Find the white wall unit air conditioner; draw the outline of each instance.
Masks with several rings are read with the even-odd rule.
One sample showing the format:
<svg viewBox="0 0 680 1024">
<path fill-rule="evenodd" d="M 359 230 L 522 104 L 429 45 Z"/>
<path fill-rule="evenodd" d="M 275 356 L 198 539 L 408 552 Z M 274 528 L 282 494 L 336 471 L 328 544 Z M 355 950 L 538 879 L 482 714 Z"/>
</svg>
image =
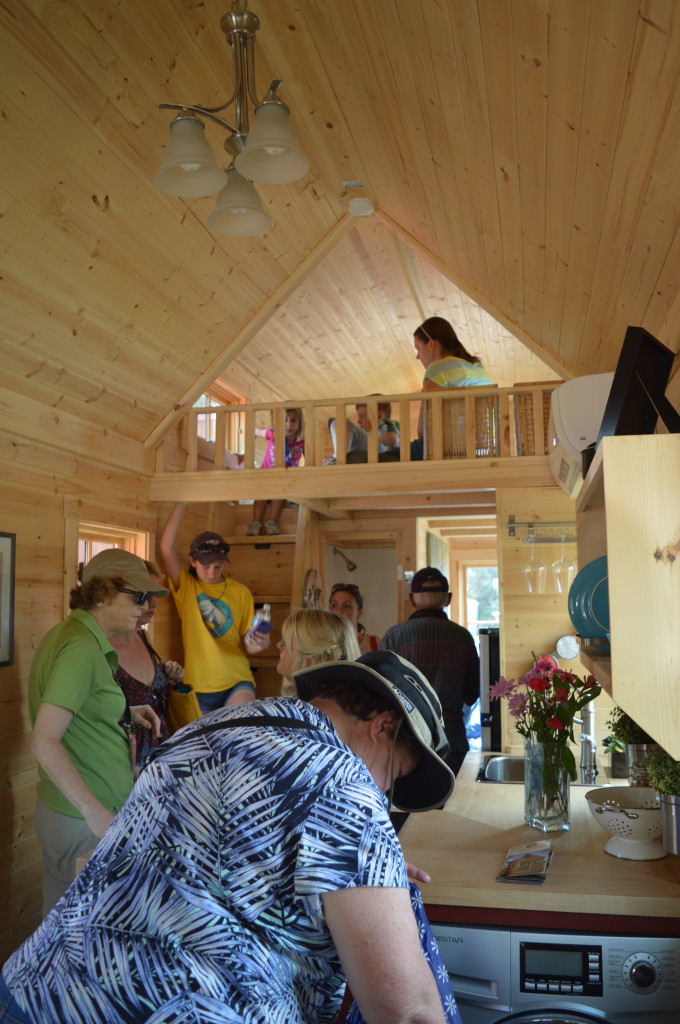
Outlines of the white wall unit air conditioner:
<svg viewBox="0 0 680 1024">
<path fill-rule="evenodd" d="M 551 402 L 551 436 L 555 437 L 556 443 L 548 458 L 550 468 L 556 483 L 568 494 L 576 497 L 582 483 L 581 454 L 584 449 L 597 440 L 604 412 L 614 376 L 614 372 L 578 377 L 566 382 L 553 391 Z"/>
</svg>

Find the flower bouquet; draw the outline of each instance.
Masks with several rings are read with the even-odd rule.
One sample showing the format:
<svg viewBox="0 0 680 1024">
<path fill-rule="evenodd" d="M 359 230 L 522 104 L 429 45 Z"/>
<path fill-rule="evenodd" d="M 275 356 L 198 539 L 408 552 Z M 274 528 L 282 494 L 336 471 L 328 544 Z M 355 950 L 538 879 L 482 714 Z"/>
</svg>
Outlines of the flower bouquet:
<svg viewBox="0 0 680 1024">
<path fill-rule="evenodd" d="M 574 741 L 574 718 L 583 706 L 599 695 L 601 688 L 592 676 L 581 679 L 572 673 L 560 670 L 554 657 L 544 656 L 535 660 L 533 667 L 516 682 L 502 677 L 489 689 L 490 699 L 508 698 L 508 707 L 518 732 L 525 737 L 525 821 L 541 831 L 554 831 L 569 828 L 569 779 L 576 780 L 576 762 L 569 743 Z"/>
</svg>

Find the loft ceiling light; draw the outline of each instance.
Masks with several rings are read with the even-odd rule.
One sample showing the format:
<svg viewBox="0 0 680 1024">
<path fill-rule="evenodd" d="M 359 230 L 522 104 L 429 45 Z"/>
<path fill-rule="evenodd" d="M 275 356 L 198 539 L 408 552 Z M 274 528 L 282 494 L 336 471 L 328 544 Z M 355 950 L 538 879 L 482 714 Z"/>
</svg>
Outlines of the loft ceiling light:
<svg viewBox="0 0 680 1024">
<path fill-rule="evenodd" d="M 153 179 L 157 187 L 167 194 L 188 197 L 206 196 L 220 190 L 215 209 L 207 219 L 210 230 L 232 236 L 260 235 L 272 225 L 272 219 L 264 210 L 252 181 L 270 184 L 286 184 L 302 178 L 309 168 L 309 160 L 300 150 L 297 138 L 290 124 L 290 110 L 276 96 L 283 80 L 273 79 L 263 100 L 258 100 L 255 91 L 254 53 L 255 35 L 260 26 L 259 19 L 246 8 L 245 0 L 232 0 L 232 9 L 221 18 L 220 26 L 232 51 L 234 90 L 230 98 L 219 107 L 209 108 L 194 104 L 161 103 L 160 108 L 180 111 L 170 125 L 171 137 L 166 149 L 162 166 Z M 223 146 L 232 159 L 232 165 L 223 170 L 204 135 L 203 119 L 217 123 L 229 133 Z M 235 125 L 217 115 L 234 104 Z M 255 108 L 252 129 L 249 122 L 248 102 Z"/>
</svg>

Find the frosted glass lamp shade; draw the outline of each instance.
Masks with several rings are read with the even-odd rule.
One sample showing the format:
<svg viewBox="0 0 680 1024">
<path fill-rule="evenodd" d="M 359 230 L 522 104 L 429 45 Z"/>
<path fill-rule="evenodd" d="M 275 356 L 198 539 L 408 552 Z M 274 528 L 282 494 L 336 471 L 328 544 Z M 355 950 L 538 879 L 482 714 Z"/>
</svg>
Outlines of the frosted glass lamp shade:
<svg viewBox="0 0 680 1024">
<path fill-rule="evenodd" d="M 238 171 L 249 180 L 269 184 L 282 184 L 292 182 L 304 176 L 309 168 L 309 159 L 300 150 L 299 143 L 290 123 L 290 112 L 286 106 L 277 101 L 265 101 L 256 108 L 253 125 L 247 136 L 245 148 L 236 158 L 234 162 Z"/>
<path fill-rule="evenodd" d="M 215 208 L 207 219 L 208 228 L 212 231 L 232 237 L 243 237 L 264 234 L 273 224 L 272 218 L 263 210 L 260 198 L 254 186 L 239 173 L 234 166 L 227 169 L 227 183 L 218 195 Z"/>
<path fill-rule="evenodd" d="M 226 184 L 226 173 L 218 164 L 214 153 L 205 138 L 203 122 L 194 117 L 182 116 L 175 119 L 170 125 L 171 137 L 165 151 L 163 165 L 154 177 L 154 184 L 162 191 L 167 194 L 185 197 L 195 197 L 206 196 L 216 192 Z"/>
</svg>

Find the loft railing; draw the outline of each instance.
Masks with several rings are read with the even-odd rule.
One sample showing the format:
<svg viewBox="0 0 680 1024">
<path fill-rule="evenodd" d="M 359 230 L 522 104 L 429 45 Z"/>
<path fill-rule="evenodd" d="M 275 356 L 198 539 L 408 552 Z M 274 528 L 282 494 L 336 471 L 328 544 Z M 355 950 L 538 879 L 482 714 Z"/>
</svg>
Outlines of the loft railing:
<svg viewBox="0 0 680 1024">
<path fill-rule="evenodd" d="M 186 453 L 186 471 L 234 468 L 254 468 L 260 464 L 267 442 L 256 437 L 255 428 L 273 428 L 275 437 L 284 437 L 286 408 L 296 407 L 302 409 L 305 444 L 304 467 L 320 466 L 333 454 L 328 426 L 329 417 L 336 419 L 337 465 L 347 463 L 347 420 L 356 421 L 355 404 L 366 404 L 369 422 L 378 423 L 378 403 L 391 402 L 391 419 L 399 421 L 401 439 L 399 462 L 411 462 L 410 442 L 418 436 L 419 417 L 423 425 L 425 459 L 430 460 L 520 457 L 547 454 L 553 442 L 550 436 L 549 417 L 551 393 L 561 382 L 548 382 L 508 388 L 466 388 L 373 397 L 357 396 L 330 399 L 193 408 L 183 418 L 181 444 Z M 368 432 L 368 446 L 365 462 L 377 464 L 384 460 L 379 456 L 377 430 Z M 275 467 L 284 467 L 284 447 L 275 445 Z"/>
</svg>

